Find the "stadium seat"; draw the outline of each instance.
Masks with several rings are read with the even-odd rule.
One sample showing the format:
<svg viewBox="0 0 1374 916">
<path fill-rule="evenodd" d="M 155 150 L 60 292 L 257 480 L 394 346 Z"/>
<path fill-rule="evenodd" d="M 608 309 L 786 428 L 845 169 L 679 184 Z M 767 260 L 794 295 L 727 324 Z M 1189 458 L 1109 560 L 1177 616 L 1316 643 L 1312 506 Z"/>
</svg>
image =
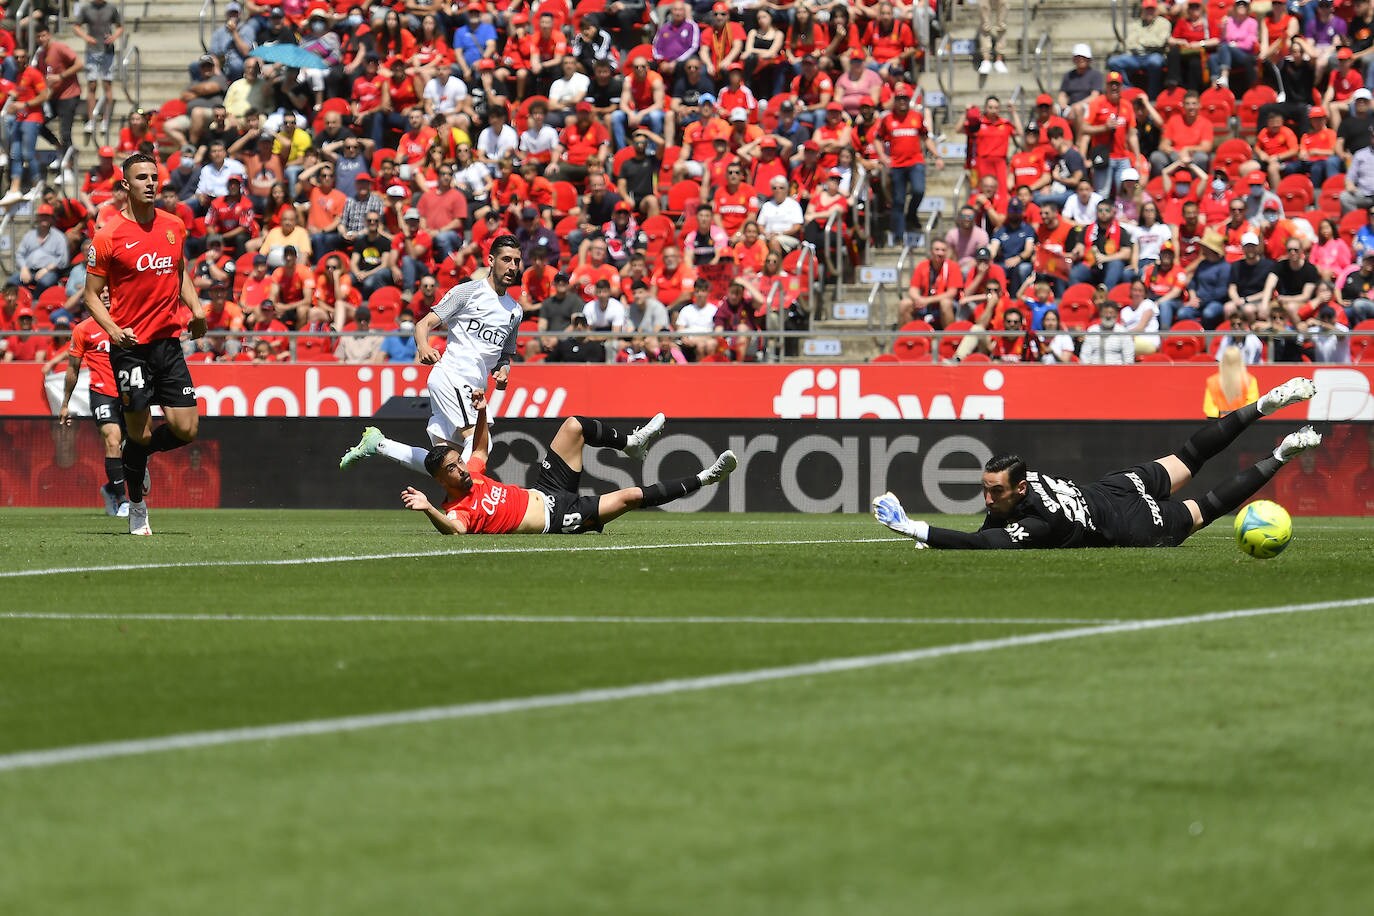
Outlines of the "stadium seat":
<svg viewBox="0 0 1374 916">
<path fill-rule="evenodd" d="M 641 228 L 647 239 L 646 256 L 648 260 L 652 262 L 664 248 L 675 241 L 675 227 L 672 220 L 660 213 L 648 218 L 641 224 Z"/>
<path fill-rule="evenodd" d="M 1195 363 L 1206 363 L 1211 364 L 1216 362 L 1216 358 L 1214 355 L 1207 353 L 1197 353 L 1187 361 Z"/>
<path fill-rule="evenodd" d="M 686 215 L 689 211 L 694 213 L 700 203 L 700 184 L 692 179 L 685 179 L 673 185 L 668 192 L 666 205 L 663 212 L 672 219 L 677 220 Z"/>
<path fill-rule="evenodd" d="M 568 214 L 578 206 L 578 190 L 571 182 L 559 180 L 552 183 L 554 195 L 553 200 L 553 207 L 555 214 L 561 217 Z"/>
<path fill-rule="evenodd" d="M 1084 330 L 1096 319 L 1096 309 L 1091 301 L 1075 300 L 1071 301 L 1066 298 L 1060 301 L 1059 310 L 1062 324 L 1066 329 L 1075 330 Z"/>
<path fill-rule="evenodd" d="M 1343 192 L 1346 179 L 1345 175 L 1343 173 L 1329 176 L 1318 191 L 1317 206 L 1326 214 L 1339 222 L 1343 214 L 1343 208 L 1340 202 L 1340 196 Z"/>
<path fill-rule="evenodd" d="M 647 60 L 652 69 L 657 69 L 657 64 L 653 52 L 653 48 L 651 44 L 641 44 L 630 49 L 622 59 L 621 73 L 630 71 L 630 64 L 636 57 L 641 56 Z"/>
<path fill-rule="evenodd" d="M 1130 305 L 1130 290 L 1131 284 L 1123 282 L 1111 288 L 1108 292 L 1108 299 L 1123 308 Z"/>
<path fill-rule="evenodd" d="M 944 329 L 948 334 L 941 338 L 939 346 L 939 357 L 943 360 L 953 358 L 964 335 L 952 336 L 955 332 L 966 332 L 973 328 L 973 323 L 968 321 L 955 321 Z"/>
<path fill-rule="evenodd" d="M 236 300 L 242 293 L 243 288 L 252 270 L 253 259 L 257 252 L 246 252 L 234 262 L 233 296 Z"/>
<path fill-rule="evenodd" d="M 1222 134 L 1229 133 L 1230 127 L 1229 122 L 1234 112 L 1235 106 L 1235 98 L 1230 90 L 1217 87 L 1212 87 L 1202 93 L 1199 99 L 1202 115 L 1208 118 L 1213 124 L 1216 134 Z"/>
<path fill-rule="evenodd" d="M 397 324 L 397 319 L 402 302 L 402 293 L 400 289 L 394 286 L 384 286 L 371 295 L 367 302 L 371 316 L 371 326 L 379 330 L 389 330 L 395 328 Z"/>
<path fill-rule="evenodd" d="M 928 337 L 910 336 L 912 337 L 900 337 L 894 342 L 893 349 L 899 360 L 907 362 L 929 361 L 932 353 L 932 338 Z M 920 319 L 906 323 L 898 331 L 910 334 L 917 333 L 928 333 L 933 331 L 932 325 Z"/>
<path fill-rule="evenodd" d="M 1164 191 L 1163 178 L 1159 175 L 1155 175 L 1148 179 L 1145 188 L 1147 194 L 1153 199 L 1157 201 L 1164 200 L 1167 196 Z"/>
<path fill-rule="evenodd" d="M 549 100 L 545 95 L 531 95 L 518 104 L 512 120 L 512 126 L 519 134 L 523 134 L 528 124 L 528 113 L 531 106 L 537 102 L 543 102 L 547 108 Z"/>
<path fill-rule="evenodd" d="M 1368 212 L 1363 209 L 1355 209 L 1341 217 L 1339 224 L 1339 236 L 1349 244 L 1352 244 L 1357 231 L 1368 222 Z"/>
<path fill-rule="evenodd" d="M 1161 352 L 1156 352 L 1142 355 L 1138 357 L 1137 361 L 1141 363 L 1146 363 L 1172 365 L 1174 361 L 1167 353 Z"/>
<path fill-rule="evenodd" d="M 663 151 L 660 159 L 661 163 L 658 186 L 661 189 L 670 186 L 673 180 L 672 168 L 679 158 L 681 151 L 681 145 L 667 146 Z"/>
<path fill-rule="evenodd" d="M 1169 356 L 1171 360 L 1179 362 L 1187 361 L 1199 353 L 1205 354 L 1205 339 L 1202 335 L 1204 330 L 1201 324 L 1192 320 L 1182 320 L 1174 323 L 1170 329 L 1174 333 L 1191 332 L 1196 332 L 1198 336 L 1192 337 L 1171 336 L 1164 339 L 1161 346 L 1161 352 Z"/>
<path fill-rule="evenodd" d="M 606 5 L 606 0 L 581 0 L 572 11 L 572 24 L 574 31 L 580 31 L 583 17 L 592 14 L 598 14 L 604 12 Z"/>
<path fill-rule="evenodd" d="M 55 285 L 44 290 L 39 296 L 35 304 L 35 310 L 40 310 L 45 313 L 45 317 L 65 303 L 66 297 L 65 287 L 61 285 Z"/>
<path fill-rule="evenodd" d="M 398 157 L 396 149 L 376 149 L 373 154 L 370 161 L 370 167 L 371 173 L 375 178 L 381 171 L 381 163 L 386 159 L 397 160 Z M 378 194 L 385 190 L 379 187 Z"/>
<path fill-rule="evenodd" d="M 900 363 L 901 359 L 896 355 L 892 353 L 882 353 L 872 358 L 871 363 Z"/>
<path fill-rule="evenodd" d="M 1282 177 L 1276 192 L 1283 202 L 1285 214 L 1293 214 L 1310 209 L 1312 205 L 1315 195 L 1311 180 L 1308 176 L 1299 174 Z"/>
<path fill-rule="evenodd" d="M 980 352 L 973 352 L 964 358 L 963 364 L 982 363 L 989 363 L 992 361 L 988 354 Z"/>
<path fill-rule="evenodd" d="M 615 153 L 612 160 L 611 173 L 612 176 L 618 178 L 622 167 L 625 161 L 634 156 L 635 150 L 634 145 L 627 145 Z"/>
<path fill-rule="evenodd" d="M 1374 334 L 1374 319 L 1368 319 L 1358 323 L 1352 330 L 1353 334 L 1350 338 L 1350 351 L 1352 363 L 1362 364 L 1367 361 L 1374 362 L 1374 337 L 1366 336 L 1356 336 L 1363 334 Z"/>
<path fill-rule="evenodd" d="M 779 119 L 782 104 L 792 97 L 786 93 L 780 93 L 771 97 L 763 108 L 760 117 L 760 126 L 765 132 L 770 132 L 776 128 Z"/>
<path fill-rule="evenodd" d="M 350 113 L 350 103 L 347 98 L 333 97 L 324 101 L 312 122 L 312 131 L 317 133 L 323 129 L 325 116 L 330 113 L 338 113 L 343 117 L 346 124 L 351 120 Z"/>
<path fill-rule="evenodd" d="M 1212 166 L 1214 170 L 1219 169 L 1224 170 L 1233 180 L 1238 177 L 1240 165 L 1254 158 L 1254 152 L 1251 146 L 1247 141 L 1236 138 L 1232 138 L 1225 141 L 1218 146 L 1214 154 Z"/>
<path fill-rule="evenodd" d="M 1277 96 L 1275 90 L 1267 85 L 1257 84 L 1246 91 L 1241 98 L 1236 111 L 1240 122 L 1242 136 L 1252 139 L 1259 129 L 1258 118 L 1259 109 L 1263 106 L 1277 101 Z"/>
</svg>

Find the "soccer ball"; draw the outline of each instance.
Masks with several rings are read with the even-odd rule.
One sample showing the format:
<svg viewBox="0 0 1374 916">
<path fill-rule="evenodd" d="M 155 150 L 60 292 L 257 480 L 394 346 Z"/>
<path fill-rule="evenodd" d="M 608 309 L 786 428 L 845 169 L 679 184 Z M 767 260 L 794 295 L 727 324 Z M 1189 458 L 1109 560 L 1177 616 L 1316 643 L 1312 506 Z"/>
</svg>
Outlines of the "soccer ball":
<svg viewBox="0 0 1374 916">
<path fill-rule="evenodd" d="M 1234 528 L 1237 544 L 1242 551 L 1257 559 L 1267 559 L 1275 557 L 1285 549 L 1292 537 L 1292 522 L 1289 513 L 1281 506 L 1271 501 L 1261 500 L 1246 505 L 1236 517 Z"/>
</svg>

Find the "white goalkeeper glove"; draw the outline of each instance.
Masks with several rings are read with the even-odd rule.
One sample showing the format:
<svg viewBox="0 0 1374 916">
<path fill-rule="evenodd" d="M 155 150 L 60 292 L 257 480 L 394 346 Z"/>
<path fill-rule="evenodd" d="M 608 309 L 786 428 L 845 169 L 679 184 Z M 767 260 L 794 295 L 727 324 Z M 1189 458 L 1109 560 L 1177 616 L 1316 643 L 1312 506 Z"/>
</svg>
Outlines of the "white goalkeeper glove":
<svg viewBox="0 0 1374 916">
<path fill-rule="evenodd" d="M 921 521 L 914 521 L 908 518 L 898 498 L 890 492 L 886 492 L 872 500 L 872 513 L 879 522 L 895 532 L 916 539 L 922 546 L 929 534 L 929 524 Z"/>
</svg>

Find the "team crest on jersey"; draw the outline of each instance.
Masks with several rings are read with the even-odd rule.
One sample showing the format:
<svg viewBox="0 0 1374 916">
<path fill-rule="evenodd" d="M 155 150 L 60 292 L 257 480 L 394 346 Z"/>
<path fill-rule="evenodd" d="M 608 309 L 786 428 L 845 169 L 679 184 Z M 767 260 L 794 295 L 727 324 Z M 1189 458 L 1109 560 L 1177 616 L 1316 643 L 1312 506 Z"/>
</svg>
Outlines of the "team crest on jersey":
<svg viewBox="0 0 1374 916">
<path fill-rule="evenodd" d="M 88 269 L 96 267 L 97 261 L 97 253 L 93 244 L 88 248 L 87 259 L 87 263 Z"/>
<path fill-rule="evenodd" d="M 166 233 L 167 242 L 170 244 L 175 244 L 175 236 L 172 230 L 167 230 Z"/>
</svg>

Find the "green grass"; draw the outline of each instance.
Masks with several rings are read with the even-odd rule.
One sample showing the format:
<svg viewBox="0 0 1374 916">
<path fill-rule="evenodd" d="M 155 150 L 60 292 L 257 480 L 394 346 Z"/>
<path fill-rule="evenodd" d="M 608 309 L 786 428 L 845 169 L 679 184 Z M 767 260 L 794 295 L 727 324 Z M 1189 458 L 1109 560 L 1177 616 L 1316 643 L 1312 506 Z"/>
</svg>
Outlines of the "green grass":
<svg viewBox="0 0 1374 916">
<path fill-rule="evenodd" d="M 672 913 L 771 914 L 1360 913 L 1374 908 L 1368 812 L 1374 804 L 1374 690 L 1369 685 L 1373 605 L 1109 635 L 702 692 L 0 772 L 0 913 Z M 1361 520 L 1300 519 L 1290 551 L 1264 564 L 1237 552 L 1225 521 L 1176 550 L 986 553 L 915 551 L 865 518 L 643 514 L 619 521 L 605 537 L 441 539 L 409 512 L 154 512 L 152 540 L 116 536 L 122 523 L 87 512 L 0 512 L 0 571 L 77 566 L 88 571 L 0 579 L 0 614 L 236 614 L 228 620 L 85 620 L 0 617 L 0 753 L 629 685 L 1058 630 L 1067 623 L 998 624 L 999 618 L 1123 620 L 1374 596 L 1374 525 Z M 650 616 L 664 623 L 244 621 L 239 615 Z M 961 618 L 967 623 L 789 624 L 681 622 L 695 616 Z M 418 553 L 342 563 L 225 566 L 219 561 Z M 91 568 L 167 562 L 207 565 L 126 571 Z"/>
</svg>

